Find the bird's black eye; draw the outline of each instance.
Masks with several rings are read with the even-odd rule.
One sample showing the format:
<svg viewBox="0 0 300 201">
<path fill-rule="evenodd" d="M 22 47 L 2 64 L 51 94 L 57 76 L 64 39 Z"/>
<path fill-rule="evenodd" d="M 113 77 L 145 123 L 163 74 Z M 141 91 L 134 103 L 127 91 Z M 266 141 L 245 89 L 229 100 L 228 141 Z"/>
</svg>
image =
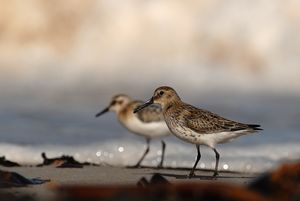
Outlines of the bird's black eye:
<svg viewBox="0 0 300 201">
<path fill-rule="evenodd" d="M 116 101 L 114 99 L 111 103 L 111 105 L 115 105 L 116 103 Z"/>
<path fill-rule="evenodd" d="M 165 93 L 162 91 L 159 92 L 160 96 L 161 96 Z"/>
</svg>

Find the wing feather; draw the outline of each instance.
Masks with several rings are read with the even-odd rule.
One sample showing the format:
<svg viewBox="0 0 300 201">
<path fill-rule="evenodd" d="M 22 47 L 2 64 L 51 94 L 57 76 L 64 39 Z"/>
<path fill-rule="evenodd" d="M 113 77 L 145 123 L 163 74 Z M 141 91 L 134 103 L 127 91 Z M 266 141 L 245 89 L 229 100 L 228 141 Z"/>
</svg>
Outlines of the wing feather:
<svg viewBox="0 0 300 201">
<path fill-rule="evenodd" d="M 147 107 L 140 111 L 136 114 L 140 121 L 147 123 L 153 122 L 157 122 L 164 121 L 164 120 L 161 107 L 158 105 L 157 105 L 154 104 Z M 144 102 L 138 101 L 135 102 L 136 108 L 139 104 L 140 105 Z"/>
<path fill-rule="evenodd" d="M 198 133 L 208 134 L 222 132 L 230 132 L 244 130 L 254 131 L 258 129 L 255 126 L 255 128 L 250 125 L 237 122 L 227 119 L 224 118 L 218 115 L 206 110 L 196 108 L 190 105 L 186 105 L 185 108 L 186 108 L 188 113 L 189 113 L 186 117 L 185 122 L 187 127 L 193 130 Z"/>
</svg>

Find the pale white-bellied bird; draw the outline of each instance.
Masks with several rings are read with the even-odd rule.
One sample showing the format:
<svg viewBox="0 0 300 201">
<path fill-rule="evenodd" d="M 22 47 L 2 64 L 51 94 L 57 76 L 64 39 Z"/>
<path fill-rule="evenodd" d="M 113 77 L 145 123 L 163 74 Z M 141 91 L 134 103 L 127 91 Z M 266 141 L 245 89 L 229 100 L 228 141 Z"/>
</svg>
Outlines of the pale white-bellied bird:
<svg viewBox="0 0 300 201">
<path fill-rule="evenodd" d="M 156 138 L 160 138 L 166 136 L 170 134 L 170 132 L 163 118 L 162 111 L 161 107 L 157 105 L 153 105 L 142 111 L 134 114 L 132 110 L 144 102 L 133 100 L 128 96 L 123 94 L 120 94 L 113 97 L 108 107 L 107 107 L 96 115 L 96 118 L 103 114 L 109 111 L 115 112 L 120 123 L 131 132 L 136 134 L 145 138 L 147 143 L 147 147 L 145 151 L 140 159 L 137 164 L 131 167 L 140 167 L 140 165 L 143 160 L 148 153 L 150 149 L 150 143 L 151 139 Z M 158 166 L 159 168 L 163 166 L 165 151 L 166 143 L 161 139 L 162 147 L 161 160 Z"/>
<path fill-rule="evenodd" d="M 190 178 L 194 176 L 194 171 L 201 157 L 200 149 L 200 145 L 206 145 L 211 148 L 212 148 L 215 153 L 216 159 L 215 167 L 213 177 L 218 176 L 218 170 L 219 158 L 220 156 L 215 147 L 217 144 L 224 143 L 243 135 L 261 130 L 260 125 L 252 124 L 246 124 L 226 119 L 218 115 L 206 110 L 197 108 L 193 106 L 183 102 L 174 89 L 170 87 L 164 86 L 156 89 L 151 99 L 142 105 L 135 108 L 133 112 L 139 112 L 155 103 L 161 105 L 165 121 L 171 132 L 179 138 L 185 141 L 196 145 L 197 151 L 197 157 L 195 163 L 188 176 Z"/>
</svg>

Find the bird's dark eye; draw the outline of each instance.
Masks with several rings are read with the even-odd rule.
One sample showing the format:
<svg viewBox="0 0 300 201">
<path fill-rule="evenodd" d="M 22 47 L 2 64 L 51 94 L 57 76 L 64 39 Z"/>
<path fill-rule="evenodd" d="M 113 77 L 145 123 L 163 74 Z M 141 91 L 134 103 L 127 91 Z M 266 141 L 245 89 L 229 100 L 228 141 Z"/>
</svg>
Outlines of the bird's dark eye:
<svg viewBox="0 0 300 201">
<path fill-rule="evenodd" d="M 111 105 L 115 105 L 116 103 L 116 101 L 114 99 L 111 103 Z"/>
<path fill-rule="evenodd" d="M 159 92 L 160 96 L 161 96 L 165 93 L 162 91 Z"/>
</svg>

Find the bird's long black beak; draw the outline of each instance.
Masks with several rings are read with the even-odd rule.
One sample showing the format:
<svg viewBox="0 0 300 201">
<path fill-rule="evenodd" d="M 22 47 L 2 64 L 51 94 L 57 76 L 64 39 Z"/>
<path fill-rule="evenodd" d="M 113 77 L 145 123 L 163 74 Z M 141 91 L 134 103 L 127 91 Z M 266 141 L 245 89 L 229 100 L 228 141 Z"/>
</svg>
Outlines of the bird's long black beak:
<svg viewBox="0 0 300 201">
<path fill-rule="evenodd" d="M 105 113 L 109 111 L 109 107 L 106 108 L 100 112 L 95 115 L 96 118 Z"/>
<path fill-rule="evenodd" d="M 138 106 L 138 107 L 135 108 L 133 112 L 136 113 L 141 110 L 150 105 L 154 103 L 153 98 L 152 96 L 152 98 L 143 104 Z"/>
</svg>

